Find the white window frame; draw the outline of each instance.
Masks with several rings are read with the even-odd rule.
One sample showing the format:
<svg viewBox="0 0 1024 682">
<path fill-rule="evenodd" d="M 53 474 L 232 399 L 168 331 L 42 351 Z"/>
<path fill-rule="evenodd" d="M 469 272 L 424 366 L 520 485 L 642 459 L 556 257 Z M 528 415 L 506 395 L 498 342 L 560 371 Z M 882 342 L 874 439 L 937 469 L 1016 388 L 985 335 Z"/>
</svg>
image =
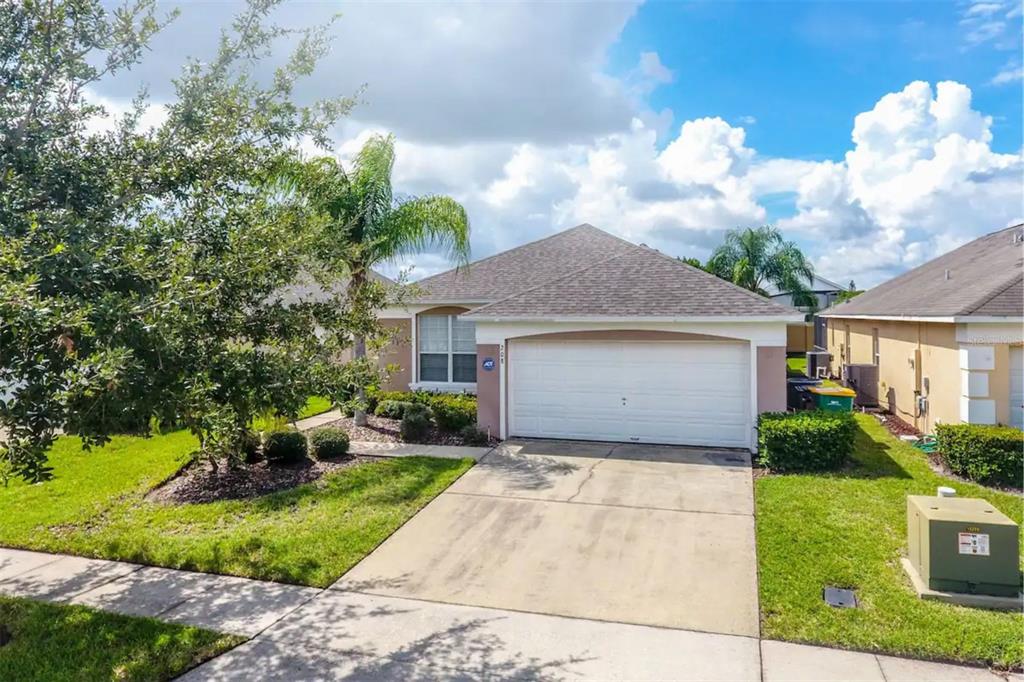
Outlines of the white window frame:
<svg viewBox="0 0 1024 682">
<path fill-rule="evenodd" d="M 416 381 L 411 385 L 415 389 L 420 389 L 440 391 L 475 391 L 477 382 L 453 382 L 454 364 L 453 355 L 477 355 L 475 347 L 472 353 L 455 351 L 453 333 L 454 321 L 458 314 L 434 314 L 426 313 L 417 315 L 415 327 L 417 332 L 417 337 L 415 349 L 416 359 Z M 446 353 L 434 352 L 425 352 L 431 355 L 447 355 L 447 381 L 425 381 L 421 379 L 422 365 L 421 355 L 425 353 L 419 349 L 420 323 L 423 317 L 447 317 L 447 331 L 448 341 Z"/>
</svg>

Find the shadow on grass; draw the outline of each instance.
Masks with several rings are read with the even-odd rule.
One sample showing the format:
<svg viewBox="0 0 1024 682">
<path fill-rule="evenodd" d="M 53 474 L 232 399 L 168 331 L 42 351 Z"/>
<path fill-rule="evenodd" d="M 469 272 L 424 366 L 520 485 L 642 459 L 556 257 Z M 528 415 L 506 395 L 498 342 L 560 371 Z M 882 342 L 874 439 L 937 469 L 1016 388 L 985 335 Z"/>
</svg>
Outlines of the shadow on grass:
<svg viewBox="0 0 1024 682">
<path fill-rule="evenodd" d="M 891 445 L 884 440 L 874 438 L 863 429 L 862 425 L 858 423 L 855 432 L 853 457 L 843 468 L 835 473 L 836 477 L 866 479 L 893 478 L 909 479 L 913 477 L 890 455 Z"/>
</svg>

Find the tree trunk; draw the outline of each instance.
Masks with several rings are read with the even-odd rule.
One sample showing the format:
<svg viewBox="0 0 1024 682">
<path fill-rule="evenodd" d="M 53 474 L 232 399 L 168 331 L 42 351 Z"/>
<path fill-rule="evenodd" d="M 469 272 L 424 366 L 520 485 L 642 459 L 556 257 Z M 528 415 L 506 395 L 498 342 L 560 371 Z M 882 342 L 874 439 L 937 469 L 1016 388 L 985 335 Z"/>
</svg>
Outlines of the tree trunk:
<svg viewBox="0 0 1024 682">
<path fill-rule="evenodd" d="M 366 278 L 365 271 L 361 269 L 357 269 L 352 272 L 349 287 L 350 303 L 359 304 L 362 299 L 361 290 Z M 354 412 L 354 425 L 359 426 L 366 426 L 368 421 L 366 411 L 361 407 L 365 404 L 366 394 L 365 387 L 360 386 L 357 390 L 356 395 L 359 406 Z M 354 337 L 353 354 L 353 359 L 358 360 L 366 357 L 366 341 L 364 335 L 358 334 Z"/>
</svg>

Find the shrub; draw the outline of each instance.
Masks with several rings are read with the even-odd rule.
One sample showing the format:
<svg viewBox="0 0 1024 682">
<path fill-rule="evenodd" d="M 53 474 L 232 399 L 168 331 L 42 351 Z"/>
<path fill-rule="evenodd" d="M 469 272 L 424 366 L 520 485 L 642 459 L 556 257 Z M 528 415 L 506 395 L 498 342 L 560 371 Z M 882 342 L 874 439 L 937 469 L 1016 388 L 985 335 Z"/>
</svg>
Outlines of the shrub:
<svg viewBox="0 0 1024 682">
<path fill-rule="evenodd" d="M 404 402 L 415 402 L 415 393 L 408 391 L 379 391 L 374 394 L 374 397 L 377 405 L 387 401 Z"/>
<path fill-rule="evenodd" d="M 379 402 L 374 415 L 392 419 L 401 419 L 404 415 L 407 408 L 414 403 L 394 400 L 385 400 L 387 401 Z"/>
<path fill-rule="evenodd" d="M 316 430 L 311 433 L 309 441 L 313 454 L 319 459 L 341 458 L 347 455 L 349 450 L 349 436 L 343 429 L 332 427 L 325 427 Z"/>
<path fill-rule="evenodd" d="M 433 415 L 431 408 L 425 404 L 413 402 L 411 403 L 404 403 L 402 417 L 412 414 L 423 416 L 429 421 L 432 419 Z"/>
<path fill-rule="evenodd" d="M 1024 487 L 1024 431 L 1012 427 L 970 424 L 940 424 L 936 426 L 937 448 L 950 470 L 957 474 L 981 483 Z"/>
<path fill-rule="evenodd" d="M 264 455 L 269 462 L 279 462 L 288 463 L 301 461 L 308 456 L 308 446 L 306 437 L 303 433 L 292 430 L 278 430 L 266 434 L 264 444 Z"/>
<path fill-rule="evenodd" d="M 436 394 L 431 396 L 429 403 L 432 409 L 436 423 L 440 429 L 450 432 L 457 432 L 467 426 L 475 424 L 477 417 L 477 402 L 475 397 L 469 395 L 455 394 Z"/>
<path fill-rule="evenodd" d="M 403 440 L 409 442 L 415 442 L 424 439 L 430 430 L 431 422 L 427 413 L 409 410 L 403 417 L 400 426 L 400 433 Z"/>
<path fill-rule="evenodd" d="M 818 411 L 790 413 L 764 413 L 758 419 L 759 444 L 758 461 L 764 466 L 776 471 L 819 471 L 839 468 L 853 452 L 856 423 L 851 413 Z"/>
<path fill-rule="evenodd" d="M 489 441 L 488 433 L 477 427 L 474 423 L 461 428 L 460 435 L 465 445 L 486 445 Z"/>
<path fill-rule="evenodd" d="M 262 458 L 262 454 L 260 449 L 261 445 L 261 439 L 260 434 L 252 431 L 248 431 L 242 436 L 241 443 L 241 450 L 245 462 L 250 463 L 259 462 Z"/>
</svg>

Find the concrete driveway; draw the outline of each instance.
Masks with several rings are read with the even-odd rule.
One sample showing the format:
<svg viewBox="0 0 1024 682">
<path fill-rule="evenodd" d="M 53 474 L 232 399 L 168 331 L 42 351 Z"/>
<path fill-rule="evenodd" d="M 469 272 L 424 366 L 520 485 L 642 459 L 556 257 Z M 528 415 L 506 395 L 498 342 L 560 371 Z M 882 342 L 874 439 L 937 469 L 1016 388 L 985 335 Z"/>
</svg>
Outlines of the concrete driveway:
<svg viewBox="0 0 1024 682">
<path fill-rule="evenodd" d="M 365 594 L 614 622 L 756 637 L 758 633 L 753 508 L 749 455 L 743 452 L 675 447 L 546 441 L 510 441 L 491 453 L 340 580 L 333 588 Z"/>
</svg>

